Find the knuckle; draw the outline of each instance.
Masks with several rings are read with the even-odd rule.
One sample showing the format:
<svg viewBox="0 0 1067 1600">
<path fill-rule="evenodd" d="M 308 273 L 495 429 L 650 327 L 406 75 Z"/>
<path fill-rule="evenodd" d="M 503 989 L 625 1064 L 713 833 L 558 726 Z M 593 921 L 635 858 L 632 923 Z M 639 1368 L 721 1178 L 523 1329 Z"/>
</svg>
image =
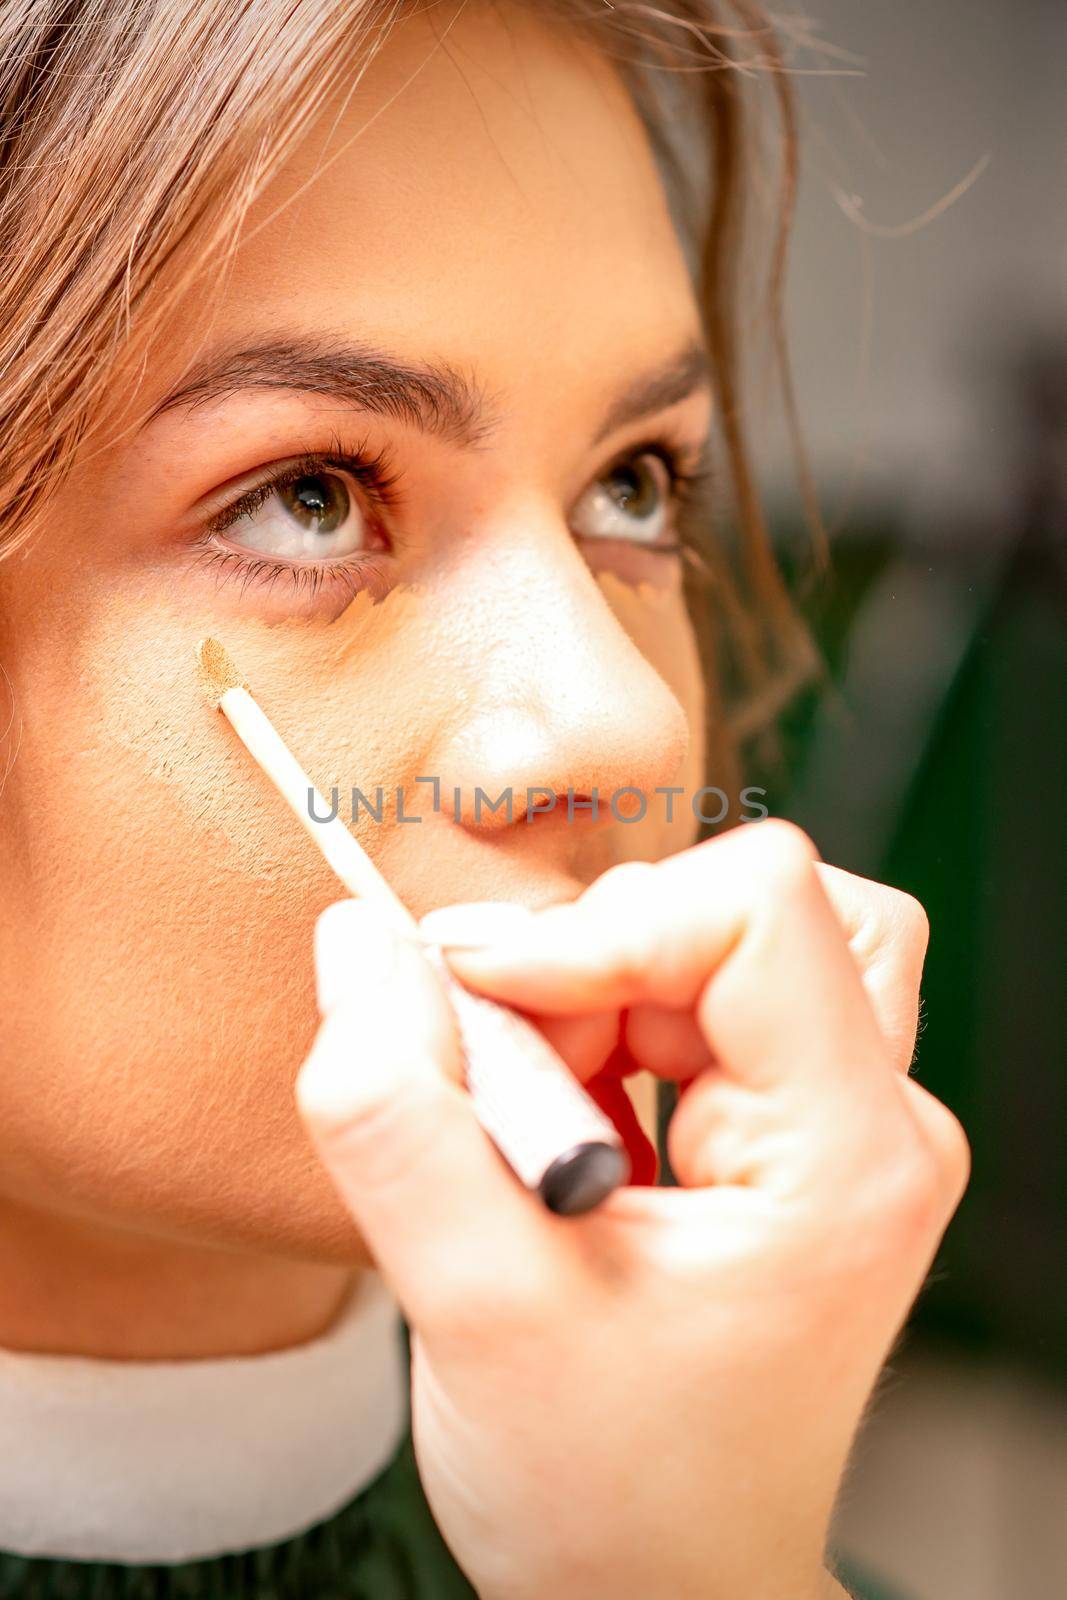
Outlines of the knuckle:
<svg viewBox="0 0 1067 1600">
<path fill-rule="evenodd" d="M 829 1292 L 852 1297 L 868 1288 L 880 1294 L 888 1284 L 907 1285 L 909 1296 L 917 1289 L 947 1223 L 948 1215 L 939 1165 L 918 1137 L 911 1137 L 852 1175 L 829 1214 L 822 1206 L 809 1221 L 804 1257 L 817 1260 L 828 1275 Z"/>
<path fill-rule="evenodd" d="M 834 1170 L 833 1179 L 841 1204 L 840 1223 L 848 1230 L 869 1238 L 876 1251 L 898 1236 L 902 1227 L 922 1230 L 926 1225 L 943 1224 L 942 1207 L 943 1181 L 940 1158 L 926 1132 L 921 1117 L 912 1113 L 909 1081 L 894 1076 L 892 1101 L 880 1101 L 879 1110 L 869 1116 Z"/>
<path fill-rule="evenodd" d="M 909 1085 L 925 1138 L 939 1169 L 944 1194 L 950 1211 L 955 1209 L 969 1182 L 971 1167 L 971 1153 L 969 1141 L 962 1124 L 950 1108 L 912 1080 Z"/>
<path fill-rule="evenodd" d="M 927 1094 L 928 1107 L 908 1116 L 909 1084 L 899 1079 L 905 1094 L 904 1115 L 880 1120 L 855 1146 L 834 1179 L 835 1202 L 828 1212 L 823 1199 L 810 1216 L 819 1251 L 840 1263 L 842 1283 L 902 1281 L 902 1274 L 917 1287 L 958 1204 L 966 1184 L 969 1165 L 967 1141 L 959 1122 L 947 1108 Z M 819 1229 L 826 1230 L 819 1244 Z"/>
<path fill-rule="evenodd" d="M 946 1173 L 949 1181 L 951 1208 L 955 1209 L 964 1195 L 970 1180 L 972 1164 L 971 1148 L 965 1132 L 958 1120 L 949 1112 L 950 1129 L 946 1143 L 947 1149 Z"/>
<path fill-rule="evenodd" d="M 854 1176 L 829 1225 L 832 1238 L 838 1239 L 850 1279 L 881 1271 L 889 1264 L 899 1264 L 903 1259 L 926 1255 L 930 1245 L 945 1225 L 937 1167 L 917 1138 L 898 1145 L 892 1152 L 882 1151 L 878 1162 L 868 1164 L 861 1176 Z"/>
<path fill-rule="evenodd" d="M 930 926 L 928 915 L 922 903 L 914 896 L 904 891 L 891 889 L 894 919 L 901 935 L 909 946 L 924 953 L 929 940 Z"/>
<path fill-rule="evenodd" d="M 933 1231 L 943 1221 L 942 1184 L 938 1163 L 922 1141 L 915 1141 L 905 1150 L 900 1151 L 887 1176 L 886 1190 L 890 1213 L 907 1232 L 925 1235 Z"/>
<path fill-rule="evenodd" d="M 785 819 L 769 818 L 746 828 L 746 834 L 753 838 L 753 848 L 759 851 L 760 872 L 768 886 L 780 891 L 794 889 L 812 881 L 814 865 L 820 859 L 815 845 L 802 829 Z"/>
<path fill-rule="evenodd" d="M 948 1134 L 934 1141 L 928 1130 L 916 1130 L 898 1145 L 894 1155 L 882 1164 L 871 1199 L 881 1216 L 889 1240 L 894 1247 L 911 1243 L 919 1245 L 933 1241 L 943 1232 L 962 1194 L 967 1167 L 966 1143 L 961 1130 L 950 1157 L 947 1147 Z"/>
</svg>

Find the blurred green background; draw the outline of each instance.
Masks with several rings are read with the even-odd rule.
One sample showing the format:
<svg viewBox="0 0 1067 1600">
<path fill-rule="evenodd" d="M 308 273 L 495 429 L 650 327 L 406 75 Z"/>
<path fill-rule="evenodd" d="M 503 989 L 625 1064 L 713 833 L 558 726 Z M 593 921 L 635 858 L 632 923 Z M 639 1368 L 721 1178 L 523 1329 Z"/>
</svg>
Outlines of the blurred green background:
<svg viewBox="0 0 1067 1600">
<path fill-rule="evenodd" d="M 973 1179 L 915 1319 L 916 1330 L 1021 1358 L 1067 1379 L 1067 583 L 1067 504 L 1034 492 L 1030 481 L 1021 497 L 1017 522 L 995 568 L 976 582 L 968 558 L 914 548 L 889 515 L 872 513 L 835 548 L 832 568 L 808 614 L 828 667 L 829 686 L 806 693 L 785 716 L 785 769 L 765 772 L 771 810 L 800 822 L 835 864 L 908 890 L 922 900 L 932 921 L 916 1074 L 964 1123 L 973 1147 Z M 1067 364 L 1064 360 L 1059 446 L 1067 445 Z"/>
<path fill-rule="evenodd" d="M 805 160 L 790 290 L 789 329 L 802 427 L 833 545 L 830 571 L 806 589 L 805 610 L 826 664 L 826 682 L 811 686 L 788 708 L 777 762 L 752 752 L 748 770 L 769 788 L 771 810 L 805 826 L 828 861 L 912 891 L 928 908 L 932 929 L 916 1075 L 960 1116 L 973 1146 L 973 1180 L 865 1427 L 841 1508 L 840 1542 L 913 1600 L 1004 1600 L 1067 1595 L 1067 206 L 1066 5 L 1060 0 L 898 0 L 892 7 L 828 1 L 819 8 L 817 35 L 834 53 L 797 46 Z M 769 428 L 762 445 L 775 534 L 787 566 L 804 544 L 803 516 L 786 441 Z M 811 38 L 810 24 L 785 21 L 798 40 Z"/>
</svg>

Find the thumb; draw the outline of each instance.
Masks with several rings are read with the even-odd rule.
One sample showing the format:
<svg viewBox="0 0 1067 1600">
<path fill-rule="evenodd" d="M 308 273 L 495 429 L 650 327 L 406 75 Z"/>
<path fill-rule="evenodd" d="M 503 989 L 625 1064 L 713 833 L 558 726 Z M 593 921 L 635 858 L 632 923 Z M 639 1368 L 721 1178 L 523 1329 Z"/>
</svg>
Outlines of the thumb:
<svg viewBox="0 0 1067 1600">
<path fill-rule="evenodd" d="M 526 1235 L 545 1225 L 536 1203 L 512 1175 L 476 1119 L 468 1096 L 460 1084 L 463 1058 L 446 993 L 415 940 L 393 932 L 373 910 L 351 899 L 329 907 L 317 921 L 315 945 L 319 1003 L 325 1018 L 296 1084 L 297 1106 L 320 1157 L 411 1323 L 423 1331 L 450 1299 L 467 1293 L 474 1279 L 500 1286 Z"/>
</svg>

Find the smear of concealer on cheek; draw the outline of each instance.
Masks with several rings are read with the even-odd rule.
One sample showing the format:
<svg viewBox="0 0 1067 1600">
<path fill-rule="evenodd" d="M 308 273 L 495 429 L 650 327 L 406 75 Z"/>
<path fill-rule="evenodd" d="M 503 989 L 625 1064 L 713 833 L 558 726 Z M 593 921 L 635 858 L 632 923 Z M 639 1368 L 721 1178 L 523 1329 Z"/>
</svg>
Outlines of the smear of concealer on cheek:
<svg viewBox="0 0 1067 1600">
<path fill-rule="evenodd" d="M 94 700 L 94 729 L 115 790 L 111 809 L 117 836 L 135 812 L 143 819 L 146 840 L 161 853 L 189 851 L 276 889 L 322 867 L 296 822 L 220 713 L 202 693 L 194 651 L 204 633 L 217 634 L 264 710 L 318 788 L 328 795 L 335 785 L 344 801 L 353 785 L 410 783 L 439 727 L 456 713 L 450 674 L 432 670 L 433 638 L 422 591 L 404 586 L 378 601 L 361 592 L 334 622 L 292 617 L 274 623 L 239 615 L 225 621 L 165 608 L 138 595 L 118 605 L 80 641 Z M 703 696 L 699 661 L 680 586 L 632 584 L 607 571 L 596 578 L 603 596 L 624 629 L 678 699 L 690 722 L 690 750 L 679 783 L 699 782 Z M 374 856 L 384 844 L 387 828 L 357 832 Z"/>
<path fill-rule="evenodd" d="M 619 623 L 649 663 L 659 673 L 680 704 L 688 723 L 689 737 L 682 765 L 673 782 L 693 793 L 704 781 L 705 684 L 695 633 L 685 601 L 680 577 L 672 583 L 628 582 L 609 570 L 596 573 L 597 585 Z"/>
<path fill-rule="evenodd" d="M 146 629 L 143 610 L 126 620 L 118 613 L 99 625 L 85 643 L 92 668 L 100 742 L 121 752 L 118 766 L 124 785 L 136 789 L 138 804 L 157 815 L 173 812 L 174 823 L 212 834 L 231 852 L 234 866 L 267 882 L 292 871 L 294 852 L 305 865 L 315 860 L 283 802 L 203 691 L 194 654 L 198 636 L 185 616 L 156 609 L 153 627 Z M 292 618 L 275 624 L 240 617 L 213 627 L 267 714 L 320 789 L 353 782 L 352 761 L 361 742 L 356 722 L 363 724 L 378 761 L 388 760 L 387 736 L 399 723 L 396 684 L 384 697 L 373 694 L 374 663 L 412 602 L 402 591 L 376 603 L 366 594 L 358 595 L 334 624 Z M 365 656 L 364 700 L 375 714 L 358 718 L 352 705 L 353 660 Z"/>
<path fill-rule="evenodd" d="M 287 684 L 303 705 L 301 760 L 324 791 L 336 785 L 345 794 L 354 784 L 371 788 L 411 783 L 412 774 L 422 770 L 421 753 L 451 698 L 447 673 L 428 673 L 439 631 L 428 614 L 425 590 L 409 584 L 376 601 L 361 593 L 333 623 L 318 627 L 310 640 L 306 624 L 290 620 L 273 631 L 287 662 Z M 263 699 L 264 708 L 273 718 L 275 710 Z"/>
<path fill-rule="evenodd" d="M 668 585 L 648 582 L 630 583 L 609 570 L 596 574 L 597 585 L 616 618 L 639 650 L 664 679 L 681 704 L 697 733 L 703 725 L 704 695 L 703 673 L 694 631 L 680 583 Z"/>
</svg>

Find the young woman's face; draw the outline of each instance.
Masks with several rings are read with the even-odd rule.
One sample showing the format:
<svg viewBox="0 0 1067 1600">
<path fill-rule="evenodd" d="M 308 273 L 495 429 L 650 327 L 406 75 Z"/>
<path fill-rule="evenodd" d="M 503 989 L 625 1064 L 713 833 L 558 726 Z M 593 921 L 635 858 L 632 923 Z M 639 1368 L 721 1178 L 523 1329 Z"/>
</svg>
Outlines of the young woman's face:
<svg viewBox="0 0 1067 1600">
<path fill-rule="evenodd" d="M 696 654 L 682 599 L 668 457 L 693 466 L 710 424 L 697 309 L 644 133 L 622 87 L 594 53 L 518 11 L 506 19 L 475 7 L 439 47 L 425 17 L 402 22 L 347 104 L 339 97 L 253 211 L 220 294 L 215 272 L 158 344 L 137 403 L 159 403 L 156 415 L 80 465 L 50 511 L 45 535 L 0 568 L 1 729 L 14 711 L 0 772 L 0 898 L 0 1184 L 9 1199 L 159 1233 L 341 1258 L 359 1248 L 296 1120 L 290 1087 L 314 1031 L 312 920 L 342 891 L 198 685 L 193 647 L 209 633 L 224 642 L 278 729 L 323 791 L 383 793 L 383 822 L 359 821 L 359 838 L 416 914 L 451 900 L 501 897 L 536 903 L 567 897 L 619 858 L 658 856 L 689 841 L 693 811 L 677 804 L 672 825 L 656 786 L 699 784 L 701 701 Z M 653 796 L 644 822 L 616 821 L 605 800 L 624 784 Z M 555 790 L 557 809 L 527 821 L 527 788 Z M 513 814 L 475 806 L 478 787 L 494 799 L 510 788 Z M 565 804 L 599 790 L 601 816 Z"/>
</svg>

